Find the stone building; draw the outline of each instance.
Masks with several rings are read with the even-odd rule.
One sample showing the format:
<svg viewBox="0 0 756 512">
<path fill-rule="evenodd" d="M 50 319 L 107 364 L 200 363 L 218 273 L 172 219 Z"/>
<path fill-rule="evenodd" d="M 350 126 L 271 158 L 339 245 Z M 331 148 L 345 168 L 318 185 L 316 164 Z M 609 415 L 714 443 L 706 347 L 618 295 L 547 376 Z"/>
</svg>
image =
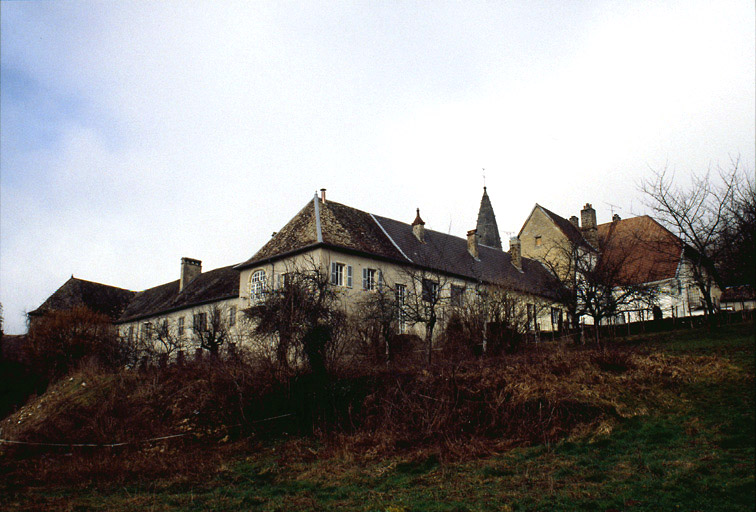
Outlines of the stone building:
<svg viewBox="0 0 756 512">
<path fill-rule="evenodd" d="M 98 284 L 101 294 L 81 293 L 89 298 L 83 302 L 93 309 L 108 309 L 122 337 L 133 340 L 151 340 L 164 335 L 196 345 L 197 334 L 206 331 L 215 319 L 223 321 L 230 340 L 242 342 L 247 328 L 241 325 L 241 312 L 262 298 L 266 290 L 276 289 L 286 278 L 287 273 L 314 266 L 327 273 L 332 286 L 337 287 L 347 311 L 381 286 L 391 289 L 398 301 L 409 300 L 413 293 L 425 300 L 432 296 L 444 300 L 436 333 L 440 332 L 455 307 L 484 290 L 501 289 L 513 294 L 522 310 L 527 309 L 528 329 L 548 331 L 561 328 L 561 313 L 555 303 L 555 280 L 538 261 L 522 255 L 519 240 L 513 239 L 507 252 L 503 250 L 490 198 L 485 187 L 476 226 L 463 238 L 427 229 L 418 208 L 413 222 L 408 223 L 373 214 L 326 199 L 325 190 L 315 196 L 253 256 L 241 263 L 203 272 L 201 261 L 182 257 L 178 279 L 137 293 Z M 421 334 L 422 327 L 402 318 L 397 327 L 403 332 Z M 61 289 L 77 288 L 81 284 L 79 280 L 65 284 Z M 57 300 L 55 293 L 35 314 Z M 117 307 L 111 305 L 110 295 L 120 300 Z"/>
<path fill-rule="evenodd" d="M 641 216 L 624 219 L 615 214 L 611 222 L 598 224 L 594 208 L 588 202 L 582 210 L 580 220 L 574 215 L 568 220 L 538 204 L 533 209 L 520 230 L 519 236 L 523 255 L 542 262 L 556 273 L 563 282 L 570 283 L 572 269 L 569 260 L 577 254 L 589 254 L 606 265 L 613 265 L 619 269 L 617 280 L 619 286 L 642 286 L 653 291 L 647 300 L 626 306 L 614 320 L 622 322 L 648 319 L 653 317 L 655 310 L 657 315 L 678 317 L 703 314 L 702 297 L 693 277 L 693 258 L 697 258 L 697 253 L 651 217 Z M 721 292 L 714 282 L 712 289 L 712 298 L 717 305 Z M 713 278 L 713 271 L 707 274 Z"/>
</svg>

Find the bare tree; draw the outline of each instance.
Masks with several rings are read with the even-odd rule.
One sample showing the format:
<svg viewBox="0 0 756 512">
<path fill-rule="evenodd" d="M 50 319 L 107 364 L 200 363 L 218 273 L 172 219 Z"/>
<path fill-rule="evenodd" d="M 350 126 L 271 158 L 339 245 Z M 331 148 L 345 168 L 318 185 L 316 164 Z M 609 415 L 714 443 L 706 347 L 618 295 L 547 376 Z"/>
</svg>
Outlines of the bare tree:
<svg viewBox="0 0 756 512">
<path fill-rule="evenodd" d="M 643 180 L 640 184 L 640 189 L 645 198 L 645 204 L 653 211 L 655 218 L 679 237 L 685 246 L 687 259 L 690 263 L 691 277 L 702 297 L 706 314 L 712 313 L 717 309 L 712 297 L 712 291 L 716 283 L 713 266 L 722 259 L 722 245 L 718 243 L 720 236 L 728 221 L 728 210 L 733 203 L 734 197 L 741 175 L 739 159 L 734 159 L 728 169 L 719 168 L 715 176 L 710 170 L 703 174 L 692 174 L 691 186 L 685 188 L 678 183 L 675 173 L 666 168 L 654 171 L 651 177 Z"/>
<path fill-rule="evenodd" d="M 729 286 L 747 284 L 756 287 L 756 180 L 752 174 L 744 171 L 738 173 L 734 184 L 733 199 L 726 209 L 726 221 L 720 231 L 717 242 L 717 251 L 719 255 L 717 266 L 721 278 L 724 284 Z"/>
<path fill-rule="evenodd" d="M 427 365 L 431 365 L 434 346 L 434 331 L 446 308 L 449 304 L 450 296 L 446 291 L 450 283 L 450 279 L 443 273 L 430 270 L 423 266 L 414 266 L 412 267 L 404 267 L 400 273 L 403 287 L 399 292 L 402 296 L 400 305 L 404 319 L 411 324 L 422 324 L 424 328 L 424 341 Z"/>
<path fill-rule="evenodd" d="M 642 245 L 645 241 L 640 238 L 615 236 L 614 230 L 610 228 L 604 236 L 599 239 L 599 250 L 594 250 L 577 241 L 566 239 L 550 248 L 547 258 L 542 261 L 565 286 L 556 298 L 569 312 L 575 319 L 584 316 L 592 317 L 596 344 L 601 345 L 599 325 L 603 321 L 627 310 L 637 308 L 642 304 L 654 303 L 656 288 L 649 284 L 651 267 L 639 264 L 639 260 L 643 258 Z"/>
<path fill-rule="evenodd" d="M 214 304 L 198 310 L 194 310 L 193 317 L 192 331 L 200 347 L 214 356 L 219 355 L 220 348 L 231 340 L 231 334 L 230 323 L 228 315 L 228 309 L 217 304 Z"/>
<path fill-rule="evenodd" d="M 362 352 L 367 355 L 374 362 L 389 362 L 393 356 L 391 352 L 391 342 L 393 337 L 399 330 L 402 312 L 399 303 L 399 295 L 395 286 L 391 287 L 380 281 L 376 288 L 359 300 L 352 314 L 356 333 L 363 346 Z"/>
<path fill-rule="evenodd" d="M 338 291 L 330 283 L 328 273 L 317 262 L 311 261 L 303 267 L 292 267 L 287 270 L 281 284 L 274 289 L 266 289 L 258 302 L 250 306 L 245 312 L 252 325 L 253 334 L 259 338 L 272 342 L 277 363 L 281 369 L 287 370 L 291 359 L 297 361 L 306 360 L 314 373 L 320 375 L 325 374 L 328 363 L 339 357 L 341 348 L 336 342 L 344 325 L 345 314 Z"/>
</svg>

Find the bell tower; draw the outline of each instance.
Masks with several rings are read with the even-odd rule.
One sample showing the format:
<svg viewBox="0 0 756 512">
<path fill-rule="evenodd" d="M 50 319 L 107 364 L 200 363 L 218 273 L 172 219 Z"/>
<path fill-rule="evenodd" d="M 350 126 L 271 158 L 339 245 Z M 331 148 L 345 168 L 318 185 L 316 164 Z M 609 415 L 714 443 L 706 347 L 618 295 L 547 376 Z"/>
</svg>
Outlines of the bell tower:
<svg viewBox="0 0 756 512">
<path fill-rule="evenodd" d="M 477 235 L 479 243 L 486 246 L 495 248 L 502 249 L 502 245 L 492 205 L 489 197 L 487 193 L 487 188 L 484 186 L 483 194 L 480 205 L 477 221 Z"/>
</svg>

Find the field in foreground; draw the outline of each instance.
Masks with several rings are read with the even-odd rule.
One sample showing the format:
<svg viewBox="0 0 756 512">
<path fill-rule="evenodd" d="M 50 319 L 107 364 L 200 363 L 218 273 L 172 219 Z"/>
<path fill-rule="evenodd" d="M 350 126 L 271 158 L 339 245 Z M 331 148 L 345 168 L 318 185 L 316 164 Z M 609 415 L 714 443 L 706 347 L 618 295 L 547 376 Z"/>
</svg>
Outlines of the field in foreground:
<svg viewBox="0 0 756 512">
<path fill-rule="evenodd" d="M 340 437 L 288 437 L 265 443 L 243 439 L 228 441 L 219 448 L 203 447 L 207 465 L 177 476 L 166 466 L 163 476 L 145 479 L 139 477 L 111 482 L 87 479 L 65 483 L 21 482 L 12 469 L 4 474 L 17 480 L 0 499 L 0 506 L 7 510 L 344 510 L 409 511 L 442 510 L 753 510 L 755 504 L 754 447 L 756 440 L 754 412 L 754 325 L 724 327 L 716 331 L 697 330 L 630 340 L 619 349 L 633 355 L 616 359 L 634 366 L 655 360 L 652 371 L 632 377 L 634 369 L 606 367 L 608 382 L 591 382 L 599 374 L 588 374 L 580 392 L 589 397 L 592 388 L 606 390 L 607 383 L 617 388 L 614 403 L 625 405 L 620 414 L 590 422 L 549 443 L 489 444 L 479 450 L 442 450 L 432 444 L 387 451 L 355 434 Z M 66 453 L 22 460 L 26 472 L 40 471 L 86 469 L 66 462 Z M 626 376 L 632 379 L 631 397 L 622 395 Z M 152 451 L 171 450 L 157 444 Z"/>
</svg>

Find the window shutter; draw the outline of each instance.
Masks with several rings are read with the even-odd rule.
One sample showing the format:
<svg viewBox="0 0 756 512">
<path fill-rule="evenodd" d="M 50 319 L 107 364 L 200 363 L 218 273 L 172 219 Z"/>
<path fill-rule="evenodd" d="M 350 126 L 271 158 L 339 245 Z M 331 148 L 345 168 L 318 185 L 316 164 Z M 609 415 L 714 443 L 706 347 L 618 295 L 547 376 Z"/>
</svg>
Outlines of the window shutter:
<svg viewBox="0 0 756 512">
<path fill-rule="evenodd" d="M 331 265 L 331 283 L 335 285 L 338 285 L 338 268 L 336 263 L 332 262 Z"/>
<path fill-rule="evenodd" d="M 347 267 L 347 287 L 351 288 L 353 285 L 353 274 L 352 270 L 353 270 L 351 265 L 350 265 L 348 266 Z"/>
<path fill-rule="evenodd" d="M 368 290 L 369 288 L 369 273 L 367 268 L 363 268 L 362 271 L 362 286 L 363 290 Z"/>
<path fill-rule="evenodd" d="M 382 289 L 383 287 L 383 277 L 382 270 L 379 269 L 378 272 L 378 289 Z"/>
</svg>

